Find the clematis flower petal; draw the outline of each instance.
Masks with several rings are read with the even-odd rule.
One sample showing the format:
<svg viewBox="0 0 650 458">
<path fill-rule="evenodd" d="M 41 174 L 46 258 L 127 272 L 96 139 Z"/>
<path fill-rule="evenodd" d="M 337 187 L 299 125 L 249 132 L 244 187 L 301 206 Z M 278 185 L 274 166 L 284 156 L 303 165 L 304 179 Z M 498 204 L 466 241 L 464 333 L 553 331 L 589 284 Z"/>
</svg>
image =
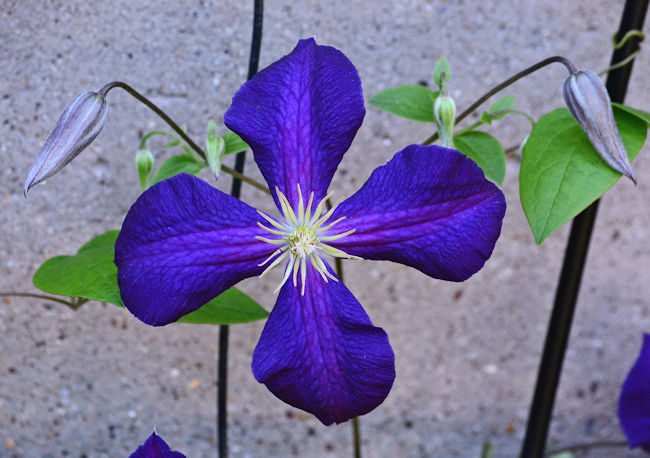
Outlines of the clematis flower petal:
<svg viewBox="0 0 650 458">
<path fill-rule="evenodd" d="M 185 458 L 185 455 L 176 451 L 172 451 L 167 443 L 159 436 L 154 431 L 145 442 L 145 443 L 137 448 L 135 452 L 130 455 L 130 458 Z"/>
<path fill-rule="evenodd" d="M 363 119 L 365 112 L 360 79 L 352 63 L 339 51 L 330 47 L 318 46 L 313 39 L 300 41 L 292 52 L 260 72 L 236 93 L 231 106 L 224 116 L 225 124 L 251 146 L 257 163 L 272 191 L 277 186 L 294 206 L 298 201 L 296 182 L 304 192 L 314 192 L 316 201 L 320 200 L 325 194 L 335 171 L 344 153 L 349 147 Z"/>
<path fill-rule="evenodd" d="M 618 414 L 621 425 L 631 448 L 640 446 L 650 453 L 650 334 L 644 334 L 642 349 L 635 363 L 631 369 L 622 387 L 619 403 Z"/>
<path fill-rule="evenodd" d="M 394 355 L 385 332 L 380 328 L 374 327 L 360 304 L 342 283 L 333 281 L 325 283 L 313 269 L 308 275 L 312 279 L 303 297 L 299 289 L 288 282 L 284 285 L 263 331 L 253 355 L 252 368 L 254 375 L 258 381 L 265 384 L 271 392 L 286 403 L 312 413 L 324 424 L 340 423 L 370 411 L 382 403 L 391 389 L 395 376 Z"/>
<path fill-rule="evenodd" d="M 267 233 L 256 225 L 261 218 L 254 208 L 214 188 L 198 178 L 182 173 L 155 185 L 141 195 L 127 215 L 116 243 L 115 260 L 118 270 L 118 282 L 124 304 L 138 318 L 150 325 L 165 325 L 197 309 L 228 288 L 245 278 L 260 274 L 265 267 L 257 266 L 274 251 L 275 247 L 254 238 Z"/>
<path fill-rule="evenodd" d="M 356 228 L 355 232 L 329 244 L 347 253 L 369 259 L 394 261 L 413 267 L 432 277 L 454 281 L 463 281 L 479 270 L 490 256 L 500 232 L 505 209 L 505 195 L 493 184 L 485 179 L 483 172 L 475 163 L 457 151 L 436 146 L 411 145 L 399 152 L 385 165 L 376 169 L 358 192 L 340 204 L 331 218 L 335 220 L 343 216 L 347 217 L 335 226 L 335 232 L 342 233 Z"/>
</svg>

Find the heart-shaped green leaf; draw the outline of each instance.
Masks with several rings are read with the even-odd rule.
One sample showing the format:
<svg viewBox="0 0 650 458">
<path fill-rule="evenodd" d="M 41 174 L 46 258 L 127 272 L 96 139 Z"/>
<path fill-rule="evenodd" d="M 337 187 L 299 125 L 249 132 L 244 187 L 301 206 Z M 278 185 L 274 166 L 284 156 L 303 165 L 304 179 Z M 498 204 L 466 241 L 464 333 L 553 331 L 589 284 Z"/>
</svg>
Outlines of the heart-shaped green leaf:
<svg viewBox="0 0 650 458">
<path fill-rule="evenodd" d="M 160 167 L 152 179 L 150 185 L 151 186 L 173 176 L 183 173 L 187 173 L 193 175 L 197 175 L 205 166 L 205 164 L 197 159 L 193 154 L 187 153 L 173 156 L 166 160 Z"/>
<path fill-rule="evenodd" d="M 567 109 L 562 108 L 553 111 L 542 117 L 535 126 L 524 148 L 520 173 L 520 194 L 522 205 L 537 243 L 541 244 L 550 234 L 578 214 L 603 194 L 620 178 L 621 174 L 613 170 L 596 152 L 581 128 Z M 647 123 L 637 116 L 614 106 L 614 114 L 619 131 L 630 160 L 636 156 L 645 142 L 647 131 Z"/>
<path fill-rule="evenodd" d="M 76 256 L 58 256 L 45 261 L 36 272 L 33 278 L 33 282 L 36 287 L 48 293 L 73 297 L 79 297 L 121 305 L 121 300 L 117 283 L 117 270 L 113 262 L 115 241 L 119 231 L 111 231 L 93 239 L 81 247 Z"/>
<path fill-rule="evenodd" d="M 462 153 L 474 161 L 484 172 L 486 178 L 500 185 L 502 184 L 505 176 L 505 153 L 500 143 L 492 136 L 484 132 L 478 131 L 469 131 L 454 137 L 454 146 Z"/>
<path fill-rule="evenodd" d="M 76 256 L 57 256 L 46 261 L 36 272 L 33 279 L 34 285 L 45 292 L 58 295 L 84 298 L 123 306 L 117 281 L 117 268 L 113 262 L 115 244 L 119 231 L 111 231 L 93 239 L 80 248 Z M 247 295 L 235 288 L 230 288 L 197 310 L 181 318 L 179 322 L 202 324 L 230 324 L 251 322 L 268 317 L 268 312 Z"/>
<path fill-rule="evenodd" d="M 440 93 L 432 91 L 426 87 L 417 85 L 407 85 L 394 88 L 387 89 L 374 96 L 369 102 L 373 106 L 401 117 L 415 121 L 435 123 L 433 109 L 435 97 Z"/>
</svg>

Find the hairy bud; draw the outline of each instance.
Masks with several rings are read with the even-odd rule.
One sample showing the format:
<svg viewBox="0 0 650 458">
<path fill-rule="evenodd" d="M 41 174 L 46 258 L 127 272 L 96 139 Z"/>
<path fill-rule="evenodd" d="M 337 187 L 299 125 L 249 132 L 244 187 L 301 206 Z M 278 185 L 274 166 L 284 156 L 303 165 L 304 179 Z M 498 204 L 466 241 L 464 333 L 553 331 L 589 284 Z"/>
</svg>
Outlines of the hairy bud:
<svg viewBox="0 0 650 458">
<path fill-rule="evenodd" d="M 155 160 L 153 154 L 149 150 L 144 149 L 137 151 L 135 158 L 135 164 L 138 175 L 141 188 L 144 192 L 149 186 L 149 183 L 151 179 Z"/>
<path fill-rule="evenodd" d="M 453 134 L 455 122 L 456 110 L 455 101 L 449 96 L 441 95 L 435 99 L 434 106 L 434 115 L 440 138 L 440 144 L 445 147 L 450 148 L 454 148 L 453 141 Z"/>
<path fill-rule="evenodd" d="M 637 181 L 614 119 L 611 103 L 608 93 L 600 78 L 594 73 L 590 71 L 578 71 L 570 76 L 565 82 L 563 88 L 565 101 L 572 114 L 579 123 L 597 152 L 610 167 L 631 179 L 636 185 Z"/>
<path fill-rule="evenodd" d="M 25 196 L 30 188 L 52 176 L 58 172 L 71 161 L 96 138 L 104 125 L 108 116 L 110 108 L 104 97 L 96 92 L 88 91 L 77 96 L 60 117 L 41 149 L 35 162 L 29 172 L 24 187 Z"/>
</svg>

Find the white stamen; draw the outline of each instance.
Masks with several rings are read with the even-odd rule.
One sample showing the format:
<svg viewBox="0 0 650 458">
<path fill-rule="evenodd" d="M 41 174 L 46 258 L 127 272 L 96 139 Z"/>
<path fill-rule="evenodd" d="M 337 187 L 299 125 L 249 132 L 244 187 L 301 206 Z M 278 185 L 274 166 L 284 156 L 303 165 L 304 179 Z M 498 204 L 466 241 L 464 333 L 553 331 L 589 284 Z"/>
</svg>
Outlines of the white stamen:
<svg viewBox="0 0 650 458">
<path fill-rule="evenodd" d="M 312 206 L 314 202 L 314 192 L 310 193 L 309 201 L 305 207 L 301 189 L 297 183 L 298 199 L 297 213 L 292 207 L 286 196 L 276 187 L 277 199 L 280 205 L 283 216 L 282 220 L 277 220 L 260 211 L 257 212 L 272 226 L 271 228 L 258 221 L 258 226 L 276 237 L 270 238 L 256 236 L 257 239 L 275 245 L 282 245 L 259 266 L 263 266 L 272 261 L 261 274 L 261 276 L 288 258 L 281 283 L 275 291 L 276 294 L 291 276 L 294 287 L 298 287 L 298 273 L 300 274 L 301 294 L 305 294 L 307 279 L 307 259 L 326 283 L 330 279 L 338 282 L 336 276 L 332 274 L 321 253 L 326 253 L 334 257 L 350 259 L 362 259 L 346 253 L 323 242 L 329 242 L 340 239 L 353 233 L 355 228 L 339 234 L 326 235 L 322 234 L 346 218 L 342 217 L 326 225 L 327 220 L 333 215 L 340 202 L 323 214 L 326 203 L 331 195 L 326 195 L 318 204 L 312 214 Z"/>
</svg>

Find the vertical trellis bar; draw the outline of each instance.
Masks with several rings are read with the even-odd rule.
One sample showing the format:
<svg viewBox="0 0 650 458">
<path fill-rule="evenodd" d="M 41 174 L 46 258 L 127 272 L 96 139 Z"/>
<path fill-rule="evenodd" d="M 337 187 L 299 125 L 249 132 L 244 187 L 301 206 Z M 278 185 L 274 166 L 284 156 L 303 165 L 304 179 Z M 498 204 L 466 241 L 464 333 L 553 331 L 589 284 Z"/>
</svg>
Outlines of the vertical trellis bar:
<svg viewBox="0 0 650 458">
<path fill-rule="evenodd" d="M 225 325 L 221 325 L 219 329 L 218 370 L 217 420 L 217 434 L 219 457 L 224 458 L 228 457 L 227 432 L 227 366 L 229 331 L 229 326 Z M 247 80 L 249 80 L 257 73 L 261 46 L 263 18 L 263 0 L 254 0 L 254 10 L 253 27 Z M 243 173 L 245 158 L 245 151 L 237 154 L 235 161 L 235 170 L 240 173 Z M 241 191 L 241 180 L 233 178 L 231 194 L 233 196 L 239 199 Z"/>
<path fill-rule="evenodd" d="M 544 454 L 548 431 L 556 392 L 567 346 L 581 279 L 599 203 L 598 199 L 580 214 L 573 221 L 557 288 L 555 300 L 549 324 L 534 395 L 530 410 L 526 434 L 522 448 L 521 457 L 528 458 L 541 458 Z M 649 0 L 627 0 L 625 5 L 616 39 L 620 40 L 629 30 L 642 30 Z M 632 67 L 632 63 L 609 73 L 606 86 L 613 102 L 623 103 Z M 637 50 L 639 38 L 632 38 L 622 48 L 615 50 L 611 60 L 612 64 L 618 63 Z"/>
</svg>

